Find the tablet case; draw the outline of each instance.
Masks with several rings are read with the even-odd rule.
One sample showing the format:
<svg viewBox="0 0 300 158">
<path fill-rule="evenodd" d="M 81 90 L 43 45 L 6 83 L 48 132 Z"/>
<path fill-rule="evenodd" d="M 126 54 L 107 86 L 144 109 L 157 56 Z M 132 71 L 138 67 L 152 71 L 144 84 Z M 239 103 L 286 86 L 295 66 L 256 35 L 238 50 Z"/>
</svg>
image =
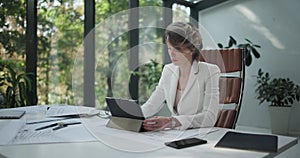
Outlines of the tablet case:
<svg viewBox="0 0 300 158">
<path fill-rule="evenodd" d="M 129 118 L 119 117 L 112 116 L 109 121 L 106 125 L 107 127 L 119 129 L 124 130 L 132 131 L 137 132 L 141 132 L 142 130 L 142 128 L 143 120 L 133 119 Z"/>
<path fill-rule="evenodd" d="M 251 150 L 265 152 L 277 152 L 278 146 L 278 137 L 273 135 L 254 134 L 246 133 L 242 133 L 229 131 L 225 134 L 215 146 L 216 147 L 234 148 L 237 149 Z"/>
</svg>

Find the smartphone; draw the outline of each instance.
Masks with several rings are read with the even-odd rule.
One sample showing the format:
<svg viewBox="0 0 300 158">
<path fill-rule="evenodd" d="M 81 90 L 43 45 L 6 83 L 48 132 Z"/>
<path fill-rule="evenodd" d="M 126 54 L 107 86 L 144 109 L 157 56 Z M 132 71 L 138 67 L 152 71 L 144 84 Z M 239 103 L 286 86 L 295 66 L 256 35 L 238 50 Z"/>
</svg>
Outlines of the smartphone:
<svg viewBox="0 0 300 158">
<path fill-rule="evenodd" d="M 177 140 L 170 142 L 165 142 L 165 146 L 166 145 L 170 147 L 177 148 L 175 149 L 180 149 L 193 146 L 202 144 L 206 144 L 207 142 L 207 141 L 202 139 L 196 138 L 187 138 L 185 139 Z"/>
</svg>

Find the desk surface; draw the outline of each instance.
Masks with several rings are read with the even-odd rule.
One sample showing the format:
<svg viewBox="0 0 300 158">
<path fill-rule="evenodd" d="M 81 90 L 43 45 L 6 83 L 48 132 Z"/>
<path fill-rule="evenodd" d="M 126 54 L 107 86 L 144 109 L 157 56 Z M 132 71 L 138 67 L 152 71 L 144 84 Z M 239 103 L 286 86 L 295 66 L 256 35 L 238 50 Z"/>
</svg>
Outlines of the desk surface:
<svg viewBox="0 0 300 158">
<path fill-rule="evenodd" d="M 126 138 L 121 136 L 128 133 L 128 131 L 119 131 L 118 137 L 114 137 L 113 133 L 109 133 L 105 130 L 99 130 L 99 128 L 104 129 L 106 121 L 108 121 L 95 116 L 90 118 L 85 118 L 84 123 L 89 130 L 97 139 L 96 141 L 88 142 L 64 143 L 40 144 L 14 145 L 0 146 L 0 154 L 6 157 L 19 158 L 23 157 L 38 158 L 42 157 L 44 158 L 63 157 L 67 158 L 70 157 L 74 158 L 91 157 L 129 157 L 133 158 L 138 157 L 150 158 L 155 157 L 199 157 L 199 155 L 206 155 L 202 157 L 210 157 L 214 158 L 218 157 L 239 158 L 241 157 L 246 158 L 273 157 L 282 152 L 297 144 L 297 138 L 284 136 L 278 136 L 278 152 L 276 153 L 255 152 L 253 151 L 218 148 L 214 148 L 215 145 L 220 139 L 229 129 L 213 128 L 218 130 L 207 134 L 204 137 L 208 142 L 206 145 L 201 145 L 179 150 L 160 145 L 153 147 L 153 144 L 143 142 L 139 139 L 139 135 L 135 138 Z M 23 119 L 32 119 L 32 113 L 27 113 Z M 5 123 L 10 120 L 0 120 L 0 128 Z M 140 146 L 139 150 L 136 150 L 136 146 Z M 121 147 L 126 144 L 126 149 Z M 203 136 L 199 137 L 203 140 Z M 245 130 L 240 132 L 246 132 Z"/>
</svg>

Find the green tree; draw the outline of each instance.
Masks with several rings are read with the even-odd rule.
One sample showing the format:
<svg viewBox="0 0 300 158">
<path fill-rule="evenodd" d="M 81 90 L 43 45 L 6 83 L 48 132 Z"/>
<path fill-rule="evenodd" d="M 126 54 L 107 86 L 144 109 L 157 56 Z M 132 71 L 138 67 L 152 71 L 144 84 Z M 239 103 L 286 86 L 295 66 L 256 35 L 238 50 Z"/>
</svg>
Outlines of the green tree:
<svg viewBox="0 0 300 158">
<path fill-rule="evenodd" d="M 72 78 L 72 71 L 75 55 L 81 51 L 79 47 L 83 45 L 83 22 L 84 18 L 83 14 L 84 10 L 83 5 L 83 1 L 65 0 L 38 0 L 38 29 L 37 33 L 38 39 L 38 68 L 37 73 L 38 85 L 38 95 L 39 99 L 38 104 L 47 104 L 66 103 L 66 98 L 70 98 L 68 103 L 73 105 Z M 16 59 L 21 61 L 19 70 L 24 71 L 25 66 L 24 62 L 25 56 L 25 39 L 26 15 L 25 0 L 2 0 L 0 3 L 0 45 L 1 59 Z M 114 79 L 111 79 L 112 68 L 121 57 L 127 59 L 128 45 L 128 33 L 124 33 L 110 43 L 101 55 L 97 59 L 99 64 L 96 68 L 97 72 L 96 77 L 97 83 L 96 91 L 99 96 L 101 105 L 103 105 L 105 96 L 112 96 L 110 82 L 117 86 L 117 89 L 124 89 L 127 83 L 121 81 L 131 72 L 124 72 Z M 103 22 L 108 18 L 114 14 L 128 9 L 129 5 L 129 0 L 120 1 L 118 0 L 104 0 L 96 3 L 96 24 Z M 162 39 L 162 30 L 158 30 L 155 34 L 150 34 L 146 31 L 141 30 L 140 35 L 144 39 L 161 43 Z M 150 0 L 139 0 L 141 6 L 161 6 L 162 1 Z M 111 37 L 115 37 L 114 32 L 119 26 L 115 25 L 107 30 Z M 123 96 L 128 93 L 121 90 L 115 95 Z M 120 66 L 128 66 L 127 60 L 123 60 Z M 147 16 L 142 16 L 138 21 L 143 22 Z M 121 23 L 126 23 L 128 19 L 119 19 Z M 162 15 L 161 11 L 158 9 L 155 14 Z M 158 21 L 162 22 L 160 17 Z"/>
<path fill-rule="evenodd" d="M 0 3 L 0 67 L 0 94 L 5 100 L 2 107 L 11 107 L 24 106 L 28 104 L 27 96 L 25 92 L 25 87 L 30 88 L 30 81 L 25 73 L 25 10 L 25 0 L 2 0 Z"/>
<path fill-rule="evenodd" d="M 0 3 L 0 49 L 1 57 L 5 59 L 8 58 L 15 58 L 20 57 L 18 56 L 24 57 L 25 51 L 25 18 L 26 13 L 25 4 L 25 0 L 2 0 Z"/>
<path fill-rule="evenodd" d="M 130 75 L 130 71 L 122 71 L 124 67 L 128 67 L 128 59 L 127 61 L 129 47 L 128 42 L 128 32 L 124 33 L 110 43 L 104 53 L 101 54 L 97 59 L 101 65 L 97 65 L 96 73 L 96 93 L 98 96 L 98 100 L 102 109 L 105 102 L 105 96 L 126 97 L 130 97 L 126 88 L 128 87 L 128 83 L 126 82 Z M 98 24 L 104 22 L 108 18 L 113 15 L 125 10 L 129 10 L 129 4 L 128 0 L 124 1 L 111 0 L 107 0 L 96 4 L 96 23 Z M 156 29 L 156 33 L 151 34 L 144 29 L 140 29 L 140 35 L 141 39 L 140 44 L 146 41 L 155 41 L 162 44 L 162 38 L 163 34 L 161 29 Z M 128 24 L 128 17 L 124 17 L 123 19 L 118 19 L 113 26 L 109 26 L 107 30 L 101 30 L 106 32 L 110 36 L 106 39 L 111 39 L 116 36 L 115 32 L 120 32 L 123 26 Z M 141 7 L 148 6 L 162 6 L 162 1 L 150 0 L 140 0 L 139 2 Z M 112 70 L 117 70 L 116 65 L 123 67 L 116 76 L 112 77 Z M 147 16 L 143 15 L 143 13 L 141 13 L 139 21 L 142 23 L 146 21 Z M 156 14 L 162 16 L 162 13 L 160 9 L 158 9 L 151 13 Z M 162 22 L 162 18 L 157 18 L 158 23 Z M 112 92 L 112 88 L 117 89 L 117 91 Z M 162 52 L 162 48 L 158 48 L 161 52 Z M 104 43 L 108 41 L 103 40 Z M 112 84 L 115 87 L 111 87 Z M 143 94 L 143 90 L 142 92 L 139 94 Z"/>
<path fill-rule="evenodd" d="M 54 1 L 42 1 L 38 4 L 39 8 L 38 16 L 45 20 L 37 22 L 44 27 L 44 30 L 39 38 L 44 38 L 48 39 L 47 43 L 39 43 L 39 46 L 47 46 L 39 56 L 39 63 L 38 63 L 40 70 L 39 81 L 40 103 L 51 104 L 55 104 L 64 103 L 73 104 L 72 79 L 72 70 L 74 61 L 74 57 L 77 53 L 79 48 L 82 44 L 83 38 L 83 3 L 77 2 L 76 4 L 73 0 L 61 1 L 56 0 Z"/>
</svg>

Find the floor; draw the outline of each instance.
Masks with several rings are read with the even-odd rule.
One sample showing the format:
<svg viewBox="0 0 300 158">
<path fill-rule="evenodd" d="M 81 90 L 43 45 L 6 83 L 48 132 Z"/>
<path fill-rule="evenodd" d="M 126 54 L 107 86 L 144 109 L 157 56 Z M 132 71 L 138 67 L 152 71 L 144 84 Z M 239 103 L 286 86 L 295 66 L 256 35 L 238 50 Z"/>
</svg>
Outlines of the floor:
<svg viewBox="0 0 300 158">
<path fill-rule="evenodd" d="M 300 136 L 298 136 L 296 135 L 292 137 L 298 137 L 298 144 L 297 144 L 291 148 L 275 157 L 276 158 L 299 158 L 300 156 Z M 259 128 L 251 127 L 241 126 L 237 126 L 236 130 L 237 129 L 240 130 L 244 130 L 258 132 L 266 133 L 270 133 L 270 130 L 268 129 Z"/>
</svg>

